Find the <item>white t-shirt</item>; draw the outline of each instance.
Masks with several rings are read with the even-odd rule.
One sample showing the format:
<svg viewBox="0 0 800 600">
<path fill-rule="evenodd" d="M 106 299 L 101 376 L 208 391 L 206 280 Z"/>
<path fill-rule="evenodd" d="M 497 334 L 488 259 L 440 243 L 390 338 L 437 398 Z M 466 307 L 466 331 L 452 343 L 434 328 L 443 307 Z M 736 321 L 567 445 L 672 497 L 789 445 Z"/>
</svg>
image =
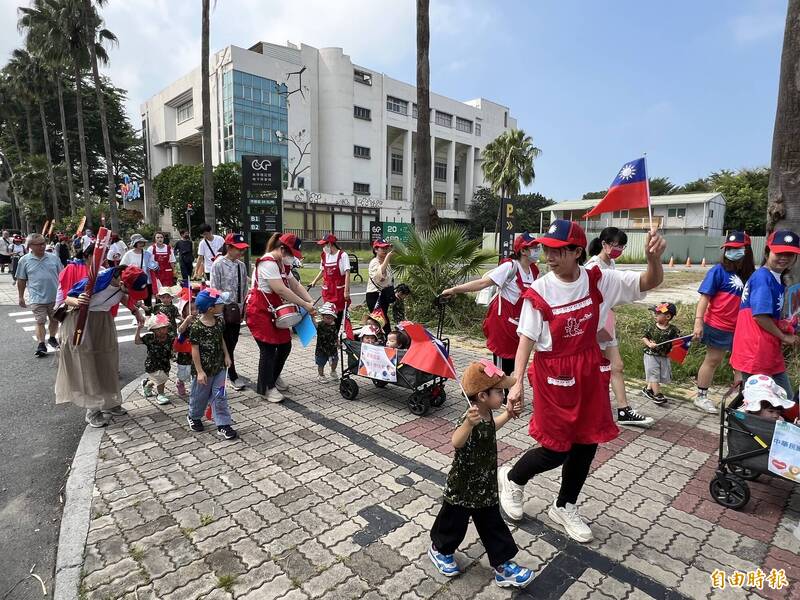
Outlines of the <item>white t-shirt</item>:
<svg viewBox="0 0 800 600">
<path fill-rule="evenodd" d="M 264 260 L 259 263 L 253 275 L 252 287 L 256 287 L 256 274 L 257 276 L 257 288 L 268 294 L 272 291 L 269 284 L 269 280 L 281 279 L 281 274 L 278 262 Z"/>
<path fill-rule="evenodd" d="M 201 238 L 198 247 L 198 256 L 202 256 L 204 259 L 204 267 L 205 273 L 210 273 L 213 259 L 219 255 L 221 249 L 224 244 L 224 238 L 218 235 L 214 235 L 211 241 Z"/>
<path fill-rule="evenodd" d="M 368 275 L 369 277 L 366 288 L 366 293 L 377 292 L 393 283 L 393 272 L 390 264 L 387 264 L 385 278 L 380 280 L 380 268 L 381 262 L 376 255 L 370 262 L 368 268 Z"/>
<path fill-rule="evenodd" d="M 610 310 L 606 319 L 600 326 L 598 340 L 601 350 L 605 350 L 609 346 L 617 346 L 615 327 L 615 316 L 613 310 Z M 596 267 L 602 270 L 616 270 L 616 265 L 614 259 L 609 259 L 610 263 L 605 263 L 597 254 L 588 260 L 584 265 L 587 269 Z"/>
<path fill-rule="evenodd" d="M 21 255 L 25 254 L 26 247 L 22 244 L 12 243 L 9 248 L 9 250 L 12 255 L 16 254 Z"/>
<path fill-rule="evenodd" d="M 158 264 L 153 260 L 152 255 L 149 250 L 143 250 L 141 254 L 136 253 L 132 248 L 124 254 L 120 262 L 121 265 L 129 265 L 141 268 L 147 276 L 149 284 L 151 282 L 150 271 L 158 269 Z"/>
<path fill-rule="evenodd" d="M 616 268 L 614 259 L 609 259 L 611 263 L 606 263 L 601 259 L 598 254 L 589 258 L 584 265 L 587 269 L 592 267 L 597 266 L 602 270 L 610 269 L 612 270 Z"/>
<path fill-rule="evenodd" d="M 521 292 L 516 280 L 516 271 L 519 271 L 523 284 L 528 285 L 532 284 L 534 280 L 533 271 L 532 269 L 525 273 L 524 269 L 515 261 L 508 261 L 486 273 L 485 277 L 489 277 L 499 288 L 501 297 L 505 299 L 512 304 L 516 304 L 520 298 Z"/>
<path fill-rule="evenodd" d="M 339 258 L 337 253 L 329 254 L 323 252 L 324 258 L 324 263 L 322 258 L 320 264 L 320 270 L 324 270 L 324 267 L 329 266 L 335 266 Z M 340 272 L 343 276 L 349 271 L 351 267 L 348 254 L 341 250 Z"/>
<path fill-rule="evenodd" d="M 618 271 L 606 270 L 597 285 L 603 297 L 600 309 L 598 330 L 606 322 L 610 309 L 617 305 L 633 302 L 642 299 L 646 294 L 640 290 L 640 273 L 632 271 Z M 532 289 L 538 293 L 551 306 L 560 306 L 575 302 L 586 297 L 589 292 L 589 282 L 585 267 L 581 267 L 579 277 L 575 282 L 567 283 L 557 278 L 554 273 L 550 272 L 536 280 L 532 285 Z M 518 335 L 524 335 L 535 342 L 535 351 L 549 351 L 553 348 L 549 327 L 545 325 L 541 313 L 533 308 L 531 301 L 526 299 L 524 302 L 517 330 Z"/>
<path fill-rule="evenodd" d="M 12 240 L 0 237 L 0 255 L 10 256 L 10 248 L 12 244 Z"/>
</svg>

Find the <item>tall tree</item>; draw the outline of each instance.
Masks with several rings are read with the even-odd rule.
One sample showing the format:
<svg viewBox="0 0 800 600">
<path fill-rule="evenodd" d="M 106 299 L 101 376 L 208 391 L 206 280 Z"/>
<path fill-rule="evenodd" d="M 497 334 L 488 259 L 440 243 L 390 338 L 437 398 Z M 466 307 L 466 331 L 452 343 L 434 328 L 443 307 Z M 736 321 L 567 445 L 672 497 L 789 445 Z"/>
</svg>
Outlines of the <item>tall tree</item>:
<svg viewBox="0 0 800 600">
<path fill-rule="evenodd" d="M 789 0 L 787 10 L 781 62 L 777 107 L 773 136 L 770 177 L 768 190 L 767 231 L 785 228 L 797 231 L 800 227 L 800 97 L 797 92 L 800 87 L 800 0 Z M 793 283 L 800 281 L 800 266 L 795 264 L 792 274 Z"/>
<path fill-rule="evenodd" d="M 16 154 L 17 165 L 21 164 L 22 154 L 16 129 L 16 105 L 12 97 L 6 75 L 2 74 L 0 78 L 0 129 L 9 133 L 12 138 Z M 20 228 L 21 224 L 21 219 L 19 211 L 19 198 L 11 183 L 12 191 L 10 195 L 11 216 L 13 229 Z M 6 148 L 0 148 L 0 150 L 4 150 L 2 159 L 8 164 L 3 165 L 3 169 L 7 170 L 9 174 L 13 173 L 11 165 L 11 161 Z"/>
<path fill-rule="evenodd" d="M 203 201 L 205 222 L 215 229 L 216 225 L 214 198 L 214 185 L 213 181 L 211 131 L 210 108 L 210 74 L 209 70 L 210 54 L 210 0 L 202 0 L 202 39 L 201 43 L 202 113 L 203 183 Z"/>
<path fill-rule="evenodd" d="M 418 231 L 425 232 L 430 228 L 430 218 L 432 209 L 431 170 L 432 166 L 430 124 L 430 78 L 429 55 L 430 31 L 429 6 L 429 0 L 417 0 L 416 22 L 417 44 L 417 124 L 416 147 L 416 175 L 414 187 L 413 210 L 415 226 Z M 410 162 L 411 156 L 405 159 Z"/>
<path fill-rule="evenodd" d="M 19 7 L 18 29 L 27 32 L 26 43 L 36 55 L 46 62 L 49 67 L 56 72 L 55 80 L 61 125 L 63 150 L 67 176 L 67 190 L 70 206 L 70 213 L 75 216 L 77 209 L 72 172 L 72 163 L 70 158 L 69 145 L 62 80 L 62 73 L 68 69 L 70 60 L 69 46 L 59 22 L 59 0 L 35 0 L 30 7 Z"/>
<path fill-rule="evenodd" d="M 111 229 L 119 232 L 119 221 L 117 212 L 116 193 L 116 186 L 113 166 L 114 164 L 111 147 L 108 124 L 98 64 L 97 42 L 107 41 L 116 42 L 116 37 L 108 30 L 101 28 L 102 20 L 92 4 L 92 0 L 83 0 L 85 25 L 87 32 L 87 41 L 101 124 L 105 157 L 105 165 L 107 176 L 107 195 L 111 220 Z M 94 0 L 101 7 L 108 0 Z"/>
</svg>

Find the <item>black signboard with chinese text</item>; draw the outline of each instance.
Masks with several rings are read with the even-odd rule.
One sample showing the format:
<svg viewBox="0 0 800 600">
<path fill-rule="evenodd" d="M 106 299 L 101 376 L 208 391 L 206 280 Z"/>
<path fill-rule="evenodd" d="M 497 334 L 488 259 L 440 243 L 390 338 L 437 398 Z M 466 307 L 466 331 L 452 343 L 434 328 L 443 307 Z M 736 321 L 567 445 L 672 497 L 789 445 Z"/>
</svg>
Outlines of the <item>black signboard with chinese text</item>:
<svg viewBox="0 0 800 600">
<path fill-rule="evenodd" d="M 248 238 L 252 255 L 259 256 L 265 251 L 267 241 L 274 231 L 282 231 L 282 194 L 283 184 L 282 179 L 281 158 L 273 156 L 259 156 L 247 155 L 242 157 L 242 182 L 241 215 L 243 232 Z"/>
<path fill-rule="evenodd" d="M 383 238 L 383 223 L 380 221 L 370 221 L 370 244 L 371 244 L 378 240 Z"/>
<path fill-rule="evenodd" d="M 508 258 L 513 252 L 513 247 L 515 227 L 515 218 L 514 201 L 510 198 L 503 198 L 501 201 L 500 238 L 499 243 L 500 245 L 499 252 L 501 259 Z"/>
</svg>

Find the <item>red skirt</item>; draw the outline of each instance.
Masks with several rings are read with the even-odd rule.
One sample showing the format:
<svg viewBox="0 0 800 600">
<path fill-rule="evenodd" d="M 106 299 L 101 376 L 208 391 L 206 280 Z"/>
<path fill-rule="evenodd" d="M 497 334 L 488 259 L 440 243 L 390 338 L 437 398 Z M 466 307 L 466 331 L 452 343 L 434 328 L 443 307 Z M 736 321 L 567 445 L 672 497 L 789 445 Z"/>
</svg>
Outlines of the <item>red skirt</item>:
<svg viewBox="0 0 800 600">
<path fill-rule="evenodd" d="M 496 355 L 502 358 L 509 359 L 515 358 L 519 341 L 519 337 L 517 333 L 518 320 L 520 315 L 523 301 L 522 296 L 516 305 L 512 304 L 507 300 L 497 295 L 489 305 L 483 324 L 483 332 L 487 341 L 487 348 Z M 501 302 L 501 314 L 498 316 L 498 302 Z"/>
<path fill-rule="evenodd" d="M 246 322 L 254 338 L 259 341 L 270 344 L 279 345 L 291 342 L 291 330 L 279 328 L 275 326 L 274 316 L 264 293 L 260 290 L 254 288 L 249 291 L 246 310 Z M 278 305 L 282 302 L 278 301 Z"/>
</svg>

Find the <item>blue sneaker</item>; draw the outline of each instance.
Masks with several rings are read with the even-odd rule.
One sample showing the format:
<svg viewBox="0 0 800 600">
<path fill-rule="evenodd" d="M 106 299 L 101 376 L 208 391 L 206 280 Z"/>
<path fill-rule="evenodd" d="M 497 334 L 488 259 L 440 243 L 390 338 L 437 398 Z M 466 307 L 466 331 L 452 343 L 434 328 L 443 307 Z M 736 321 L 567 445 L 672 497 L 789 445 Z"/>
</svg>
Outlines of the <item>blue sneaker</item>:
<svg viewBox="0 0 800 600">
<path fill-rule="evenodd" d="M 447 555 L 440 553 L 431 545 L 428 551 L 428 555 L 434 565 L 441 574 L 447 577 L 453 577 L 459 575 L 461 572 L 453 555 Z"/>
<path fill-rule="evenodd" d="M 534 577 L 534 572 L 526 568 L 521 567 L 512 561 L 508 561 L 500 565 L 499 569 L 495 569 L 495 583 L 500 587 L 514 587 L 521 588 L 525 587 L 531 582 Z"/>
</svg>

